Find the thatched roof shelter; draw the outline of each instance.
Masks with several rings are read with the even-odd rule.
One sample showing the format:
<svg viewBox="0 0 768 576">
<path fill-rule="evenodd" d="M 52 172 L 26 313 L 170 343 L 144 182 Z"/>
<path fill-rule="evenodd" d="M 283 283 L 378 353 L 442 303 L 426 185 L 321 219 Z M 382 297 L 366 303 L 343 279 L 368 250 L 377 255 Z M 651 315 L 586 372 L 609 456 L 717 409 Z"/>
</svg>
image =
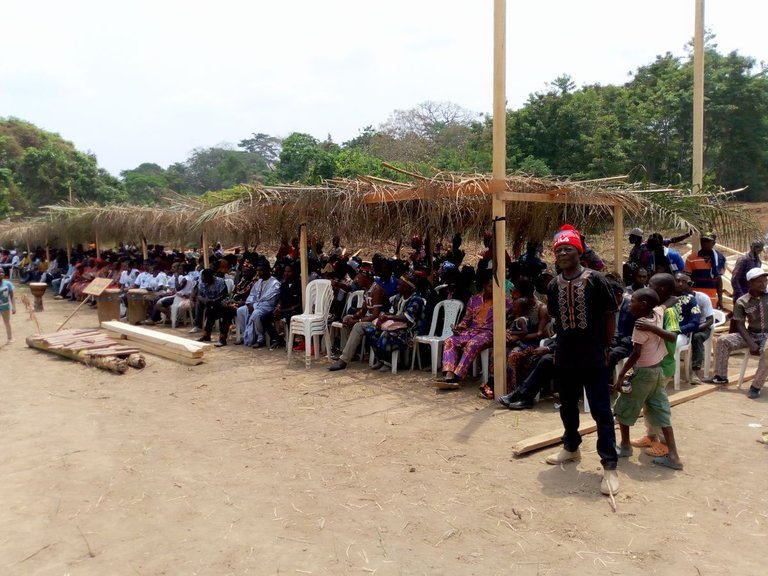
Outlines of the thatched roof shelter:
<svg viewBox="0 0 768 576">
<path fill-rule="evenodd" d="M 36 244 L 90 241 L 138 241 L 183 243 L 198 240 L 205 232 L 211 241 L 257 244 L 264 240 L 296 235 L 300 223 L 307 223 L 310 236 L 325 238 L 341 233 L 358 243 L 402 238 L 429 230 L 444 238 L 455 232 L 487 230 L 490 222 L 490 175 L 440 172 L 431 177 L 409 172 L 410 183 L 365 176 L 355 180 L 329 180 L 321 186 L 284 185 L 280 186 L 242 185 L 231 191 L 210 194 L 203 198 L 171 197 L 158 207 L 78 205 L 46 207 L 38 218 L 0 224 L 0 243 L 25 242 Z M 629 182 L 626 177 L 584 181 L 540 178 L 517 173 L 506 178 L 506 224 L 508 237 L 515 246 L 528 239 L 546 240 L 564 221 L 590 232 L 611 229 L 614 207 L 620 206 L 629 222 L 660 228 L 715 229 L 736 246 L 747 241 L 759 232 L 748 211 L 725 200 L 736 192 L 713 191 L 696 195 L 682 189 Z"/>
</svg>

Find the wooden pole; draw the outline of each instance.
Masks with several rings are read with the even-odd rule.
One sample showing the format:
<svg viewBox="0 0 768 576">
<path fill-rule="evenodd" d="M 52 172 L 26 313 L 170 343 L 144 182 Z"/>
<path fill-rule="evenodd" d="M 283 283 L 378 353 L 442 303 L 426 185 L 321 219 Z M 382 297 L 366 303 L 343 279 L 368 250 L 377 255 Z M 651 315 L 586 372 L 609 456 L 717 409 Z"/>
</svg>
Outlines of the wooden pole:
<svg viewBox="0 0 768 576">
<path fill-rule="evenodd" d="M 703 182 L 703 139 L 704 117 L 704 0 L 696 0 L 695 19 L 694 52 L 694 82 L 693 105 L 693 158 L 692 193 L 700 193 Z"/>
<path fill-rule="evenodd" d="M 506 393 L 506 302 L 505 287 L 506 275 L 505 246 L 506 242 L 505 209 L 506 203 L 497 195 L 506 189 L 506 23 L 506 0 L 494 0 L 494 27 L 493 130 L 493 176 L 491 187 L 493 193 L 492 208 L 495 244 L 493 256 L 497 272 L 493 288 L 493 312 L 494 328 L 493 341 L 494 375 L 494 394 L 497 399 Z"/>
<path fill-rule="evenodd" d="M 70 239 L 67 239 L 66 244 L 67 258 L 67 262 L 68 266 L 71 261 L 72 257 L 72 243 Z"/>
<path fill-rule="evenodd" d="M 300 226 L 299 242 L 300 264 L 301 288 L 302 300 L 303 306 L 306 306 L 305 297 L 306 289 L 308 281 L 308 265 L 307 242 L 307 223 L 301 223 Z"/>
<path fill-rule="evenodd" d="M 46 257 L 46 262 L 49 263 L 50 263 L 50 248 L 48 243 L 46 239 L 45 253 Z"/>
<path fill-rule="evenodd" d="M 205 269 L 209 268 L 210 263 L 209 259 L 208 242 L 208 238 L 207 231 L 203 228 L 202 235 L 202 250 L 203 264 Z"/>
<path fill-rule="evenodd" d="M 618 204 L 613 207 L 614 227 L 614 268 L 620 279 L 622 274 L 623 256 L 624 228 L 623 206 Z"/>
<path fill-rule="evenodd" d="M 96 257 L 98 258 L 100 255 L 101 250 L 100 249 L 100 244 L 99 237 L 98 233 L 95 233 L 95 245 Z"/>
<path fill-rule="evenodd" d="M 148 259 L 148 245 L 145 237 L 143 236 L 142 236 L 141 240 L 142 256 L 145 263 Z"/>
</svg>

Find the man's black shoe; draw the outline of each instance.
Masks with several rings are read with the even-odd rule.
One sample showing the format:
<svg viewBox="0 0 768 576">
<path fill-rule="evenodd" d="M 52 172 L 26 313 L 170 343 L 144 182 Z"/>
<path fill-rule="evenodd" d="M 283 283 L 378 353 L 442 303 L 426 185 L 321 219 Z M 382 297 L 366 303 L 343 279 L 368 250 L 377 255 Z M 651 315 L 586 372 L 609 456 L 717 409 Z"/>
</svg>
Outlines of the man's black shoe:
<svg viewBox="0 0 768 576">
<path fill-rule="evenodd" d="M 513 402 L 508 405 L 509 410 L 519 410 L 532 409 L 534 405 L 530 402 L 519 400 L 520 401 Z"/>
</svg>

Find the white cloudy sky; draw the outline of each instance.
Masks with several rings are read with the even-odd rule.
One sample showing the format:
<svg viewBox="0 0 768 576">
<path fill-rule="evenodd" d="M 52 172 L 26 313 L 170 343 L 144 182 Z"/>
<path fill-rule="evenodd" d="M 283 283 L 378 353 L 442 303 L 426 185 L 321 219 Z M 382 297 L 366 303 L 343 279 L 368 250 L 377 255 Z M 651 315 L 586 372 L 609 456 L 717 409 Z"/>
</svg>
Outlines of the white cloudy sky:
<svg viewBox="0 0 768 576">
<path fill-rule="evenodd" d="M 184 160 L 192 148 L 238 141 L 256 131 L 282 136 L 299 131 L 340 142 L 353 138 L 363 126 L 383 123 L 394 109 L 407 109 L 427 100 L 450 101 L 480 113 L 492 110 L 492 0 L 225 0 L 202 2 L 195 0 L 1 0 L 0 117 L 16 116 L 60 134 L 81 149 L 94 152 L 102 165 L 115 174 L 146 161 L 164 165 Z M 508 0 L 508 41 L 507 90 L 509 106 L 515 108 L 562 73 L 570 74 L 578 84 L 626 82 L 629 72 L 668 51 L 681 56 L 694 31 L 694 0 Z M 719 48 L 768 61 L 768 3 L 764 0 L 707 0 L 706 24 L 716 35 Z"/>
</svg>

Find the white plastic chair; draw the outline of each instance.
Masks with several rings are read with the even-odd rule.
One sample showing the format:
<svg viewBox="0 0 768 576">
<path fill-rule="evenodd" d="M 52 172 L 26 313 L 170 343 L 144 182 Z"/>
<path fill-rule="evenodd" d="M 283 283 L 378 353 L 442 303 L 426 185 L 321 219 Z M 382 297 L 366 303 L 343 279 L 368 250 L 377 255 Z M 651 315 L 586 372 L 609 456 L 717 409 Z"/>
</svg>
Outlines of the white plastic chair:
<svg viewBox="0 0 768 576">
<path fill-rule="evenodd" d="M 703 366 L 705 378 L 711 377 L 711 362 L 713 354 L 714 334 L 716 328 L 725 324 L 727 319 L 724 311 L 715 309 L 713 312 L 713 324 L 711 328 L 710 336 L 704 343 L 704 366 Z"/>
<path fill-rule="evenodd" d="M 331 281 L 321 279 L 310 282 L 306 288 L 304 310 L 302 314 L 295 315 L 291 318 L 286 346 L 289 362 L 292 356 L 294 336 L 303 334 L 305 343 L 305 366 L 309 369 L 312 347 L 314 346 L 316 360 L 320 358 L 320 337 L 323 336 L 327 355 L 330 361 L 330 338 L 328 324 L 328 318 L 333 298 L 333 292 Z"/>
<path fill-rule="evenodd" d="M 176 328 L 177 323 L 182 319 L 182 323 L 187 323 L 191 324 L 194 322 L 193 317 L 194 312 L 191 299 L 175 296 L 172 304 L 170 310 L 172 328 Z"/>
<path fill-rule="evenodd" d="M 350 308 L 354 307 L 359 309 L 362 305 L 364 298 L 364 290 L 359 290 L 348 293 L 342 315 L 342 319 L 347 313 Z M 340 346 L 343 350 L 347 337 L 347 333 L 341 321 L 334 321 L 331 325 L 330 329 L 331 345 L 335 340 L 335 335 L 338 330 L 340 342 Z"/>
<path fill-rule="evenodd" d="M 481 380 L 482 384 L 487 384 L 489 377 L 489 359 L 492 348 L 486 348 L 480 352 L 473 362 L 472 373 L 473 371 L 473 376 L 477 376 L 477 370 L 478 358 L 481 368 L 481 372 L 482 378 Z"/>
<path fill-rule="evenodd" d="M 434 309 L 429 333 L 425 335 L 418 335 L 414 337 L 414 348 L 411 363 L 411 370 L 413 370 L 417 357 L 419 362 L 419 369 L 421 369 L 421 361 L 419 351 L 419 344 L 428 344 L 431 348 L 431 366 L 433 376 L 436 376 L 438 368 L 441 362 L 441 349 L 445 340 L 452 335 L 451 326 L 455 324 L 464 308 L 464 304 L 459 300 L 450 299 L 439 302 Z M 437 323 L 440 311 L 443 311 L 443 324 L 438 336 Z"/>
<path fill-rule="evenodd" d="M 685 360 L 686 379 L 690 380 L 691 366 L 692 356 L 690 336 L 687 335 L 679 334 L 677 338 L 674 359 L 675 357 L 674 390 L 680 390 L 680 375 L 681 369 L 680 364 L 682 353 L 687 352 Z"/>
</svg>

